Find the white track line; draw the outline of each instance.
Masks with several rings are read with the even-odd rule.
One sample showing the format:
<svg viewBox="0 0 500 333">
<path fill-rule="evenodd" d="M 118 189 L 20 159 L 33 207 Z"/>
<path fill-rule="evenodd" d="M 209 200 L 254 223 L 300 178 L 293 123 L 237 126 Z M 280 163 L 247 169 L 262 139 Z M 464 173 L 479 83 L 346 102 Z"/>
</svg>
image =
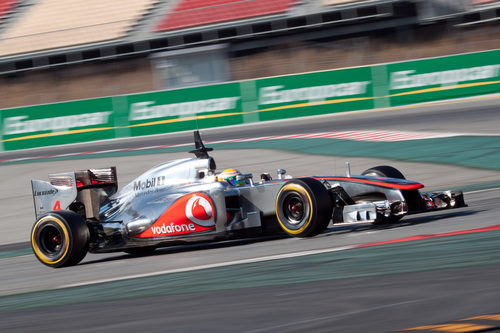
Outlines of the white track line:
<svg viewBox="0 0 500 333">
<path fill-rule="evenodd" d="M 224 267 L 242 264 L 254 263 L 266 261 L 276 260 L 299 257 L 311 255 L 335 252 L 341 251 L 354 248 L 356 246 L 346 246 L 340 247 L 312 250 L 282 254 L 244 259 L 226 262 L 202 265 L 192 267 L 164 270 L 161 271 L 123 276 L 112 278 L 96 280 L 65 285 L 61 286 L 55 289 L 62 289 L 106 283 L 126 280 L 131 279 L 142 278 L 168 274 L 187 272 L 213 268 Z"/>
</svg>

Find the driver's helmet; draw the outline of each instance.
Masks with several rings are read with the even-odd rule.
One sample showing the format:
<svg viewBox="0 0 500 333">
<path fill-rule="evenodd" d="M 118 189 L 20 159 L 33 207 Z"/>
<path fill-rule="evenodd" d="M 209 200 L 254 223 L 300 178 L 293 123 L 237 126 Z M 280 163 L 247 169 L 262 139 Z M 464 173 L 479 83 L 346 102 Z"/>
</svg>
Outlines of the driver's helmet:
<svg viewBox="0 0 500 333">
<path fill-rule="evenodd" d="M 234 186 L 239 186 L 246 185 L 247 183 L 246 179 L 240 180 L 236 179 L 237 175 L 241 175 L 241 173 L 236 169 L 234 169 L 230 168 L 232 169 L 227 169 L 225 170 L 217 176 L 217 180 L 220 181 L 225 181 Z"/>
</svg>

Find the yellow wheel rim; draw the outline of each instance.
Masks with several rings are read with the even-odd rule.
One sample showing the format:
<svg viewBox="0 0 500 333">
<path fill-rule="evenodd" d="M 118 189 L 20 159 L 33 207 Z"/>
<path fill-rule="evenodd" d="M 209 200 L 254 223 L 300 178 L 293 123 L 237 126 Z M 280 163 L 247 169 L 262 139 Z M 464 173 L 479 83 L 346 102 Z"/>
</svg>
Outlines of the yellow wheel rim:
<svg viewBox="0 0 500 333">
<path fill-rule="evenodd" d="M 297 229 L 291 229 L 286 226 L 280 218 L 278 213 L 277 215 L 278 221 L 282 228 L 287 232 L 294 235 L 302 233 L 310 224 L 312 219 L 313 213 L 313 207 L 311 198 L 308 192 L 302 186 L 295 184 L 285 184 L 281 189 L 278 194 L 278 199 L 283 191 L 294 190 L 301 194 L 306 196 L 309 202 L 310 212 L 307 220 L 301 228 Z M 276 212 L 278 212 L 278 200 L 276 200 Z"/>
<path fill-rule="evenodd" d="M 43 262 L 49 265 L 56 264 L 65 258 L 67 253 L 69 249 L 69 236 L 67 228 L 63 222 L 59 218 L 52 216 L 45 216 L 36 222 L 32 232 L 31 239 L 31 244 L 36 256 Z M 45 255 L 38 245 L 35 239 L 35 235 L 37 234 L 37 229 L 39 225 L 48 221 L 56 223 L 62 229 L 64 236 L 64 249 L 63 253 L 59 258 L 55 260 Z"/>
</svg>

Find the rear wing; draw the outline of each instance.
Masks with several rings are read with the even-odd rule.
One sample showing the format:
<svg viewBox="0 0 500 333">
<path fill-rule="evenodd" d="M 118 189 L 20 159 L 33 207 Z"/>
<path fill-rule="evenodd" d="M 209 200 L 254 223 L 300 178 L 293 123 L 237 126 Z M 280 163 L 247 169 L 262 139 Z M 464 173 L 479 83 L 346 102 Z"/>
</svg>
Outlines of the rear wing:
<svg viewBox="0 0 500 333">
<path fill-rule="evenodd" d="M 50 182 L 39 180 L 31 180 L 35 212 L 36 219 L 41 215 L 51 211 L 68 209 L 69 205 L 74 202 L 77 196 L 76 180 L 74 171 L 69 173 L 63 173 L 50 175 L 51 180 Z"/>
<path fill-rule="evenodd" d="M 81 202 L 90 209 L 92 205 L 88 191 L 83 190 L 104 188 L 108 189 L 108 194 L 116 191 L 117 187 L 116 167 L 108 167 L 110 168 L 91 169 L 65 173 L 49 174 L 49 182 L 40 180 L 31 180 L 32 190 L 36 218 L 50 211 L 63 210 L 69 209 L 71 204 L 78 198 L 82 201 L 89 201 L 87 202 Z M 81 200 L 84 196 L 87 200 Z"/>
</svg>

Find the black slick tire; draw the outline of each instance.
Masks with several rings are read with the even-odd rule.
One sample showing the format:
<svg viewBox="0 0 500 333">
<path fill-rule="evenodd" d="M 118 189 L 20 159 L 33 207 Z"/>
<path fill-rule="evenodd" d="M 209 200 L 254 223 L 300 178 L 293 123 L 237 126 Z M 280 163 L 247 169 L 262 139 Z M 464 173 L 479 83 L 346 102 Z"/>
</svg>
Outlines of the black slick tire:
<svg viewBox="0 0 500 333">
<path fill-rule="evenodd" d="M 379 166 L 373 167 L 364 171 L 362 174 L 363 176 L 384 177 L 402 179 L 406 179 L 404 175 L 397 169 L 391 166 L 382 165 L 384 166 Z"/>
<path fill-rule="evenodd" d="M 384 177 L 400 179 L 406 179 L 404 175 L 397 169 L 391 166 L 382 165 L 384 166 L 378 166 L 365 170 L 361 175 L 367 176 L 380 177 Z M 375 224 L 379 224 L 394 223 L 402 219 L 403 216 L 394 216 L 389 218 L 385 218 L 384 220 L 375 222 Z"/>
<path fill-rule="evenodd" d="M 311 178 L 301 178 L 292 180 L 283 185 L 278 194 L 276 200 L 276 214 L 279 224 L 284 231 L 288 234 L 295 237 L 312 237 L 324 231 L 327 227 L 332 215 L 332 203 L 329 192 L 322 183 L 315 179 Z"/>
<path fill-rule="evenodd" d="M 31 245 L 36 258 L 45 265 L 55 268 L 75 265 L 81 261 L 88 252 L 90 236 L 89 229 L 85 221 L 82 217 L 71 211 L 66 211 L 61 210 L 47 213 L 41 216 L 35 223 L 32 229 L 31 236 Z"/>
</svg>

